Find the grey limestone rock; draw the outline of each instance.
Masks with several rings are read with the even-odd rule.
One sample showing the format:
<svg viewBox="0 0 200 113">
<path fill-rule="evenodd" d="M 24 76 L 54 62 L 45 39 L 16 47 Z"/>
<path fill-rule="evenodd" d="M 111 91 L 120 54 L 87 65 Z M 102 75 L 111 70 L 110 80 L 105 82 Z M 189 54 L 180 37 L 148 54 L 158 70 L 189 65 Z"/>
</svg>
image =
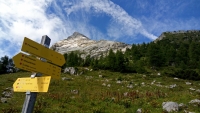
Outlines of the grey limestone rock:
<svg viewBox="0 0 200 113">
<path fill-rule="evenodd" d="M 199 99 L 196 99 L 192 100 L 188 103 L 192 104 L 196 104 L 200 105 L 200 100 Z"/>
<path fill-rule="evenodd" d="M 62 80 L 65 81 L 66 80 L 67 81 L 71 81 L 72 79 L 71 78 L 63 77 L 62 76 Z"/>
<path fill-rule="evenodd" d="M 7 103 L 7 100 L 8 98 L 1 97 L 1 103 Z"/>
<path fill-rule="evenodd" d="M 174 102 L 164 102 L 162 103 L 163 109 L 164 110 L 168 112 L 177 111 L 179 110 L 179 106 L 178 103 Z"/>
<path fill-rule="evenodd" d="M 140 108 L 135 112 L 138 113 L 142 113 L 142 109 Z"/>
<path fill-rule="evenodd" d="M 67 67 L 64 69 L 64 73 L 69 73 L 71 75 L 77 75 L 78 69 L 77 69 L 73 67 Z"/>
<path fill-rule="evenodd" d="M 2 93 L 2 97 L 8 98 L 12 98 L 13 92 L 13 88 L 11 87 L 9 87 L 5 89 L 4 90 Z"/>
</svg>

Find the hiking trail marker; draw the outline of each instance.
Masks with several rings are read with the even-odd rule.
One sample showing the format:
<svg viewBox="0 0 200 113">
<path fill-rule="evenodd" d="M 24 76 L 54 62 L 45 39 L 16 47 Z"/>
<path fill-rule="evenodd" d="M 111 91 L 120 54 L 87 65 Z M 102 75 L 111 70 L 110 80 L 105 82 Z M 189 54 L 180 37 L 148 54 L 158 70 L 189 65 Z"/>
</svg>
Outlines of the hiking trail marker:
<svg viewBox="0 0 200 113">
<path fill-rule="evenodd" d="M 50 43 L 51 39 L 46 35 L 45 35 L 43 36 L 42 37 L 41 44 L 35 42 L 30 39 L 25 37 L 23 43 L 21 50 L 30 54 L 32 55 L 30 55 L 22 53 L 19 53 L 13 57 L 13 60 L 16 67 L 24 70 L 33 72 L 35 73 L 30 76 L 32 77 L 19 78 L 14 82 L 13 86 L 14 92 L 26 92 L 26 97 L 23 105 L 22 112 L 23 113 L 32 113 L 36 99 L 37 95 L 37 92 L 47 92 L 48 90 L 51 78 L 60 79 L 61 69 L 59 66 L 61 66 L 65 63 L 65 59 L 63 55 L 56 52 L 50 49 L 49 48 Z M 41 77 L 42 73 L 45 76 Z"/>
<path fill-rule="evenodd" d="M 28 91 L 33 92 L 47 92 L 48 90 L 49 85 L 51 77 L 49 76 L 45 76 L 47 77 L 35 77 L 34 79 L 29 77 L 23 78 L 18 78 L 13 85 L 14 92 L 24 92 Z"/>
<path fill-rule="evenodd" d="M 52 76 L 52 78 L 59 79 L 60 77 L 61 72 L 61 68 L 52 64 L 45 62 L 42 61 L 32 56 L 21 53 L 19 53 L 13 57 L 13 60 L 15 64 L 15 66 L 19 68 L 27 71 L 38 72 L 39 72 L 48 76 Z"/>
<path fill-rule="evenodd" d="M 44 58 L 49 62 L 57 65 L 62 66 L 65 62 L 64 56 L 59 53 L 56 52 L 50 49 L 49 49 L 42 45 L 29 39 L 25 37 L 24 40 L 21 50 L 25 52 L 29 53 L 33 55 L 35 55 L 39 57 Z"/>
</svg>

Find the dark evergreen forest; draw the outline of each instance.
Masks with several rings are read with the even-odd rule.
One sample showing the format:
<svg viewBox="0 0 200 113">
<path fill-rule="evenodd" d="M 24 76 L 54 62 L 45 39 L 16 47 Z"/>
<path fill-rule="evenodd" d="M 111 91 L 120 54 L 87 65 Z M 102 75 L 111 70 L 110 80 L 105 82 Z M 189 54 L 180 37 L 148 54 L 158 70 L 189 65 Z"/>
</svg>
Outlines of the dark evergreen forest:
<svg viewBox="0 0 200 113">
<path fill-rule="evenodd" d="M 101 69 L 115 71 L 125 73 L 147 73 L 154 71 L 161 71 L 165 75 L 173 77 L 179 77 L 177 78 L 196 80 L 200 80 L 200 50 L 199 52 L 200 44 L 200 32 L 188 32 L 184 33 L 164 33 L 165 37 L 163 39 L 148 43 L 138 44 L 133 44 L 131 49 L 127 49 L 124 54 L 122 51 L 113 52 L 111 49 L 108 54 L 104 58 L 102 54 L 99 58 L 93 58 L 89 55 L 84 59 L 81 58 L 79 52 L 73 52 L 64 55 L 66 60 L 66 64 L 62 67 L 64 68 L 67 66 L 77 66 L 75 67 L 84 66 L 89 66 L 96 70 Z"/>
</svg>

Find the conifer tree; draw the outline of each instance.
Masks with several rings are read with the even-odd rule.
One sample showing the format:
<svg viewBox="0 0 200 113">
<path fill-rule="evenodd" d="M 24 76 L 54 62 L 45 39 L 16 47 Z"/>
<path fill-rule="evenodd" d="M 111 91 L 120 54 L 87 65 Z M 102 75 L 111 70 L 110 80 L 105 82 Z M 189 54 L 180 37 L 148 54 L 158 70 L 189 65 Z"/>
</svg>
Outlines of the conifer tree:
<svg viewBox="0 0 200 113">
<path fill-rule="evenodd" d="M 115 70 L 115 66 L 116 60 L 115 54 L 112 49 L 109 50 L 109 54 L 107 58 L 108 62 L 107 61 L 109 69 L 113 70 L 114 71 Z"/>
<path fill-rule="evenodd" d="M 125 69 L 125 61 L 123 53 L 121 51 L 117 50 L 116 55 L 115 69 L 116 71 L 123 72 Z"/>
</svg>

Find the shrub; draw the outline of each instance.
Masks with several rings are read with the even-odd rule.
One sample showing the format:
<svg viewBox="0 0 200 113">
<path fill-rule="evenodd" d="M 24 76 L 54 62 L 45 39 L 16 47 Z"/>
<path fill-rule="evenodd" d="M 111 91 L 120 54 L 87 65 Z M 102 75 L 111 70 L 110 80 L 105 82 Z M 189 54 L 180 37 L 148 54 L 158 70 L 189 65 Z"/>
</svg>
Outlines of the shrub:
<svg viewBox="0 0 200 113">
<path fill-rule="evenodd" d="M 186 70 L 178 68 L 173 68 L 169 67 L 167 68 L 163 71 L 163 75 L 164 74 L 171 77 L 177 77 L 182 79 L 195 80 L 200 80 L 200 75 L 194 70 L 190 69 L 186 69 Z"/>
</svg>

